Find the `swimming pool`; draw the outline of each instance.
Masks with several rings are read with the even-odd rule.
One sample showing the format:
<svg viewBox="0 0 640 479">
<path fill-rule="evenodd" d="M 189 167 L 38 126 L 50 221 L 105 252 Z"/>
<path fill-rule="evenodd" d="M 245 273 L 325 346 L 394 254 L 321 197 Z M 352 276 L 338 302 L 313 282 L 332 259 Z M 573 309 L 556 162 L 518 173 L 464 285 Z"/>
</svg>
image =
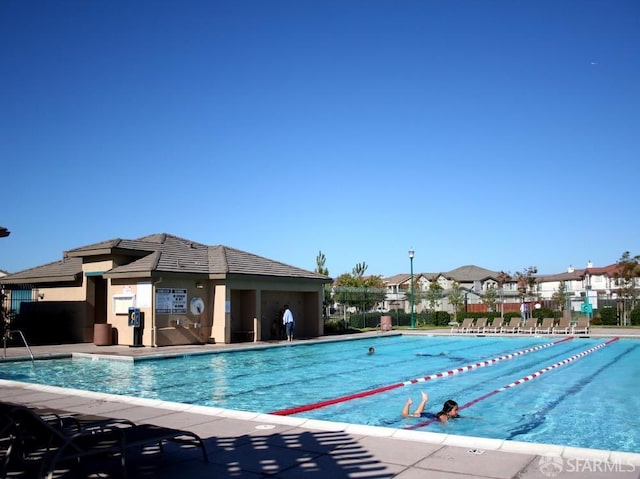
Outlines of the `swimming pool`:
<svg viewBox="0 0 640 479">
<path fill-rule="evenodd" d="M 75 360 L 54 360 L 0 364 L 0 378 L 26 382 L 264 413 L 286 410 L 351 395 L 356 398 L 298 412 L 299 416 L 325 420 L 399 428 L 414 428 L 434 432 L 640 453 L 640 387 L 634 379 L 640 368 L 640 341 L 623 339 L 608 343 L 606 339 L 574 339 L 528 336 L 513 338 L 496 337 L 406 336 L 385 336 L 361 340 L 296 344 L 287 346 L 135 362 Z M 400 418 L 400 409 L 408 396 L 417 404 L 422 389 L 429 393 L 428 411 L 437 412 L 445 399 L 453 398 L 462 406 L 461 419 L 442 424 L 425 421 L 421 418 Z M 366 354 L 370 345 L 376 348 L 375 355 Z M 542 371 L 536 379 L 524 379 Z"/>
</svg>

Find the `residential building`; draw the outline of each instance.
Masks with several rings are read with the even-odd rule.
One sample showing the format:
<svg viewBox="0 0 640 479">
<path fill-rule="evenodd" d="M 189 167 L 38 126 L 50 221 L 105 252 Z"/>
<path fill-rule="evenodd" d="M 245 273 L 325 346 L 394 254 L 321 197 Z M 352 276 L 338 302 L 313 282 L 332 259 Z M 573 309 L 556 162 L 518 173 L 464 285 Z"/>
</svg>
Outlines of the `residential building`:
<svg viewBox="0 0 640 479">
<path fill-rule="evenodd" d="M 517 277 L 494 271 L 472 265 L 463 266 L 447 272 L 437 273 L 414 273 L 414 298 L 416 311 L 420 312 L 426 309 L 424 294 L 429 289 L 432 282 L 436 281 L 442 289 L 442 299 L 436 309 L 453 312 L 453 308 L 445 298 L 456 282 L 465 296 L 465 308 L 469 311 L 484 311 L 483 299 L 490 288 L 496 288 L 498 297 L 497 310 L 518 311 L 521 302 L 536 303 L 553 308 L 560 307 L 553 302 L 554 295 L 560 288 L 561 283 L 564 283 L 566 301 L 563 306 L 570 311 L 583 312 L 585 303 L 591 304 L 592 311 L 600 307 L 614 305 L 619 296 L 620 280 L 615 276 L 619 265 L 613 264 L 603 267 L 595 267 L 589 261 L 586 268 L 580 269 L 569 267 L 566 272 L 546 275 L 533 275 L 533 288 L 523 284 Z M 401 309 L 408 313 L 410 309 L 410 274 L 401 273 L 383 279 L 388 291 L 383 307 L 390 309 Z M 640 278 L 635 278 L 636 285 L 640 287 Z"/>
</svg>

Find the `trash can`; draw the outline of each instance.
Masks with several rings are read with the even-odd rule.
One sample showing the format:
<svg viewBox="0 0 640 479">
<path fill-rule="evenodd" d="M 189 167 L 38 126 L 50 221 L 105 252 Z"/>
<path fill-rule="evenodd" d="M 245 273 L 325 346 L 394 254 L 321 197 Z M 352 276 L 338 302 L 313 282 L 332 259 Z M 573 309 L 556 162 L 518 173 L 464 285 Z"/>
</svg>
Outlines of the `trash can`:
<svg viewBox="0 0 640 479">
<path fill-rule="evenodd" d="M 112 324 L 107 323 L 94 324 L 94 344 L 98 346 L 103 346 L 112 345 Z"/>
<path fill-rule="evenodd" d="M 390 331 L 393 329 L 392 326 L 392 316 L 381 316 L 380 321 L 380 327 L 382 331 Z"/>
</svg>

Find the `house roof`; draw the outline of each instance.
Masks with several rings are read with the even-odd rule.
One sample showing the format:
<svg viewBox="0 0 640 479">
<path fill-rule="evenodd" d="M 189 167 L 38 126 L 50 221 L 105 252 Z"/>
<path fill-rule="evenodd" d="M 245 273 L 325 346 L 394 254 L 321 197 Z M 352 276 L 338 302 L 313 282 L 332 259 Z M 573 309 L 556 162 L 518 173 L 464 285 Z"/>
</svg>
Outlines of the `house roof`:
<svg viewBox="0 0 640 479">
<path fill-rule="evenodd" d="M 64 258 L 63 260 L 50 263 L 4 276 L 0 277 L 0 284 L 14 284 L 37 283 L 65 282 L 77 280 L 82 273 L 82 258 Z"/>
<path fill-rule="evenodd" d="M 614 277 L 619 268 L 619 264 L 615 263 L 602 267 L 593 267 L 582 269 L 577 269 L 557 274 L 545 275 L 538 275 L 534 277 L 542 282 L 561 281 L 582 280 L 587 274 L 592 275 L 598 275 Z"/>
<path fill-rule="evenodd" d="M 383 281 L 387 284 L 401 284 L 405 282 L 410 281 L 410 274 L 401 273 L 403 274 L 398 274 L 384 278 L 383 277 Z"/>
<path fill-rule="evenodd" d="M 131 261 L 115 267 L 103 273 L 107 277 L 121 277 L 148 276 L 154 273 L 171 273 L 200 274 L 204 276 L 226 275 L 231 274 L 282 277 L 290 277 L 331 281 L 327 276 L 299 268 L 236 249 L 221 245 L 209 246 L 164 233 L 151 235 L 132 240 L 118 238 L 79 247 L 65 252 L 63 260 L 9 275 L 0 279 L 1 283 L 33 282 L 60 281 L 76 279 L 82 272 L 83 258 L 94 256 L 113 255 L 131 257 Z"/>
<path fill-rule="evenodd" d="M 473 265 L 466 265 L 442 274 L 446 277 L 458 281 L 478 281 L 490 278 L 497 278 L 500 273 L 493 271 Z"/>
<path fill-rule="evenodd" d="M 441 275 L 449 279 L 455 280 L 459 282 L 464 282 L 482 280 L 489 278 L 497 278 L 500 273 L 472 265 L 465 265 L 448 272 L 436 273 L 422 273 L 414 274 L 414 277 L 422 276 L 430 280 L 434 279 Z M 384 282 L 388 284 L 401 284 L 410 280 L 410 274 L 403 273 L 384 278 Z"/>
</svg>

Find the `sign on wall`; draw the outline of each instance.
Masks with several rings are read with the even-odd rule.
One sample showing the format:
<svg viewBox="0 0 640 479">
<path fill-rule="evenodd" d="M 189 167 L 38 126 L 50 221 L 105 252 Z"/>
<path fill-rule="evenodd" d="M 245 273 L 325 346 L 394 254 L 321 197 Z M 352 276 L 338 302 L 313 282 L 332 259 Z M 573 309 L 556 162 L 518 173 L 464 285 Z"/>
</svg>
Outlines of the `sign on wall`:
<svg viewBox="0 0 640 479">
<path fill-rule="evenodd" d="M 163 314 L 187 314 L 187 289 L 167 288 L 156 288 L 156 313 Z"/>
</svg>

